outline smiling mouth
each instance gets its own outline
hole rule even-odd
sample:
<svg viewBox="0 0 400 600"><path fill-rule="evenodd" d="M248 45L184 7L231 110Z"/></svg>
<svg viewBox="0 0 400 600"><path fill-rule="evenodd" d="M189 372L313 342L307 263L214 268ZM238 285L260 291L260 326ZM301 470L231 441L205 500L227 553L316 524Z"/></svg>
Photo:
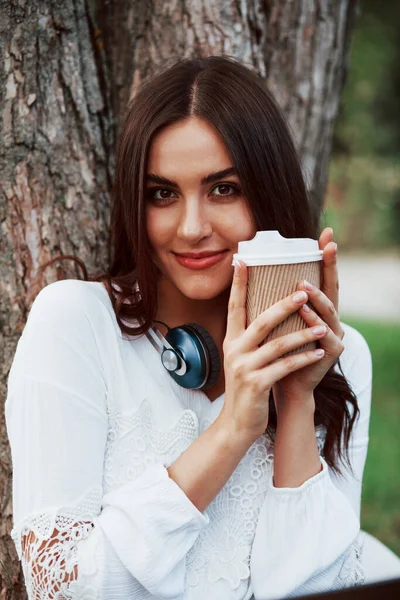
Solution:
<svg viewBox="0 0 400 600"><path fill-rule="evenodd" d="M187 268L196 270L210 267L216 264L222 260L228 253L228 249L213 255L206 257L200 258L196 258L186 257L179 255L175 254L176 260L183 266Z"/></svg>
<svg viewBox="0 0 400 600"><path fill-rule="evenodd" d="M227 249L211 251L194 252L190 252L184 253L173 252L173 254L175 254L179 256L184 257L196 259L205 258L207 257L216 255L221 253L227 251Z"/></svg>

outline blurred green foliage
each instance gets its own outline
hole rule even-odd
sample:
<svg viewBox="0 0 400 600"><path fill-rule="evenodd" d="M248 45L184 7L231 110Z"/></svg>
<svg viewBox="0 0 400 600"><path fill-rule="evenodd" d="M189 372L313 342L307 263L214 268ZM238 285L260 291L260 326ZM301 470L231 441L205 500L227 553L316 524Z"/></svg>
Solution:
<svg viewBox="0 0 400 600"><path fill-rule="evenodd" d="M361 4L351 48L348 77L342 96L339 115L335 129L327 195L324 210L324 220L334 228L335 236L342 249L365 249L374 250L400 247L400 128L399 107L400 85L400 37L397 32L400 19L400 2L394 3L365 0Z"/></svg>
<svg viewBox="0 0 400 600"><path fill-rule="evenodd" d="M398 425L400 421L399 385L400 345L400 323L374 322L343 317L342 320L358 330L365 338L371 351L373 367L373 382L368 454L363 479L361 522L361 527L376 537L400 556L400 507L399 503L400 493L400 450Z"/></svg>
<svg viewBox="0 0 400 600"><path fill-rule="evenodd" d="M377 0L361 0L360 11L352 43L347 81L342 95L340 113L336 124L328 187L323 220L334 229L335 238L342 250L369 252L390 249L400 252L400 119L399 115L400 79L400 38L398 31L400 20L400 2L384 2ZM375 536L400 556L400 451L398 427L400 420L399 381L400 349L400 323L375 322L342 317L343 321L350 324L363 334L370 348L373 362L373 383L369 446L363 481L361 527Z"/></svg>

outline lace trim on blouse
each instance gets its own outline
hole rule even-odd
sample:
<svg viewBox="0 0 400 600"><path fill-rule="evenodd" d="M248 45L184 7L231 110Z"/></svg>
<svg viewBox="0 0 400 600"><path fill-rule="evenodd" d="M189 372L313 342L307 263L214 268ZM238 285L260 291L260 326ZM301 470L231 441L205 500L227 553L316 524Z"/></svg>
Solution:
<svg viewBox="0 0 400 600"><path fill-rule="evenodd" d="M205 579L211 585L221 579L227 581L231 589L237 589L242 581L250 578L250 566L251 550L259 515L268 486L268 479L271 466L271 457L266 440L262 435L251 446L224 487L205 510L210 519L209 525L202 531L187 555L186 563L187 571L187 585L193 587L199 585L200 581ZM206 421L205 429L212 423Z"/></svg>
<svg viewBox="0 0 400 600"><path fill-rule="evenodd" d="M73 506L59 508L52 512L40 513L30 516L12 530L11 536L16 546L19 559L21 560L28 597L37 600L53 599L60 600L72 598L76 599L95 600L97 596L96 589L86 583L87 572L81 562L78 570L78 560L77 555L79 542L87 538L93 528L93 519L100 513L102 493L101 488L93 488ZM93 575L93 564L88 571Z"/></svg>
<svg viewBox="0 0 400 600"><path fill-rule="evenodd" d="M146 397L135 412L130 414L124 414L113 408L108 409L109 426L104 465L104 494L115 489L127 482L134 480L149 467L160 462L167 467L171 465L196 438L198 434L198 419L196 413L189 409L184 410L175 424L170 430L162 430L155 427L154 422L153 408L150 401Z"/></svg>
<svg viewBox="0 0 400 600"><path fill-rule="evenodd" d="M356 539L350 547L348 551L339 575L339 578L342 582L342 587L344 588L363 585L365 579L365 575L361 559L365 538L365 533L361 530Z"/></svg>

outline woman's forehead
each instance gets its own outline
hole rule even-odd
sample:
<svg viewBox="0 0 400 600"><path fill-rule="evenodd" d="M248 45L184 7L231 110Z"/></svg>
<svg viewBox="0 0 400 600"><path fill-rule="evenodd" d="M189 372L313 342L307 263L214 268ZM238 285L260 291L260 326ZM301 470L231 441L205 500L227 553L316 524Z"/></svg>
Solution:
<svg viewBox="0 0 400 600"><path fill-rule="evenodd" d="M183 170L202 177L207 175L211 172L225 169L233 165L226 147L213 127L206 122L195 118L188 120L182 121L166 127L156 135L150 147L148 165L148 172L157 174L172 179L176 177L182 177Z"/></svg>

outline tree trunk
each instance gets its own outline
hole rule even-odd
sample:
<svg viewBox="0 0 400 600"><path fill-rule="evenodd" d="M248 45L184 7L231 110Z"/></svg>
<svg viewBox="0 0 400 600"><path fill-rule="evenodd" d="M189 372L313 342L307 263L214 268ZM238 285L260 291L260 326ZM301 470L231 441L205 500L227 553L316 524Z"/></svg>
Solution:
<svg viewBox="0 0 400 600"><path fill-rule="evenodd" d="M32 302L37 293L49 282L67 277L66 262L55 271L52 267L45 272L38 267L51 257L62 253L78 255L89 267L104 265L108 262L109 193L112 170L109 158L113 145L113 126L109 114L101 48L96 47L96 35L84 0L63 1L53 0L4 0L0 5L0 61L3 66L0 84L1 123L0 128L0 200L1 232L0 293L1 301L0 366L1 370L0 397L4 400L6 393L6 379L14 352ZM25 598L20 570L14 546L9 534L12 524L11 479L10 457L2 408L0 412L0 598ZM69 276L77 277L76 266Z"/></svg>
<svg viewBox="0 0 400 600"><path fill-rule="evenodd" d="M160 0L153 2L134 2L127 0L104 0L98 6L96 17L107 49L108 63L115 89L112 100L119 127L124 115L124 108L140 83L158 70L171 64L180 57L203 57L213 54L229 54L241 59L258 72L272 91L284 111L292 130L302 162L315 218L319 219L326 186L334 123L345 78L349 46L358 2L353 0L250 0L239 2L231 0Z"/></svg>
<svg viewBox="0 0 400 600"><path fill-rule="evenodd" d="M78 256L94 271L108 265L109 194L113 171L115 129L120 127L128 100L143 80L182 57L228 54L238 57L258 72L276 96L289 120L303 162L315 216L319 213L325 189L333 126L343 82L356 4L350 0L241 0L156 0L150 2L124 0L92 0L89 5L97 10L95 27L87 0L0 0L0 59L4 66L0 80L1 133L0 138L0 215L2 223L0 277L0 357L1 361L0 398L5 399L7 377L17 343L33 300L41 288L55 280L78 275L76 268L69 274L64 266L43 271L38 267L60 253ZM0 418L0 600L25 598L21 571L9 533L12 525L11 482L11 464L2 409Z"/></svg>

